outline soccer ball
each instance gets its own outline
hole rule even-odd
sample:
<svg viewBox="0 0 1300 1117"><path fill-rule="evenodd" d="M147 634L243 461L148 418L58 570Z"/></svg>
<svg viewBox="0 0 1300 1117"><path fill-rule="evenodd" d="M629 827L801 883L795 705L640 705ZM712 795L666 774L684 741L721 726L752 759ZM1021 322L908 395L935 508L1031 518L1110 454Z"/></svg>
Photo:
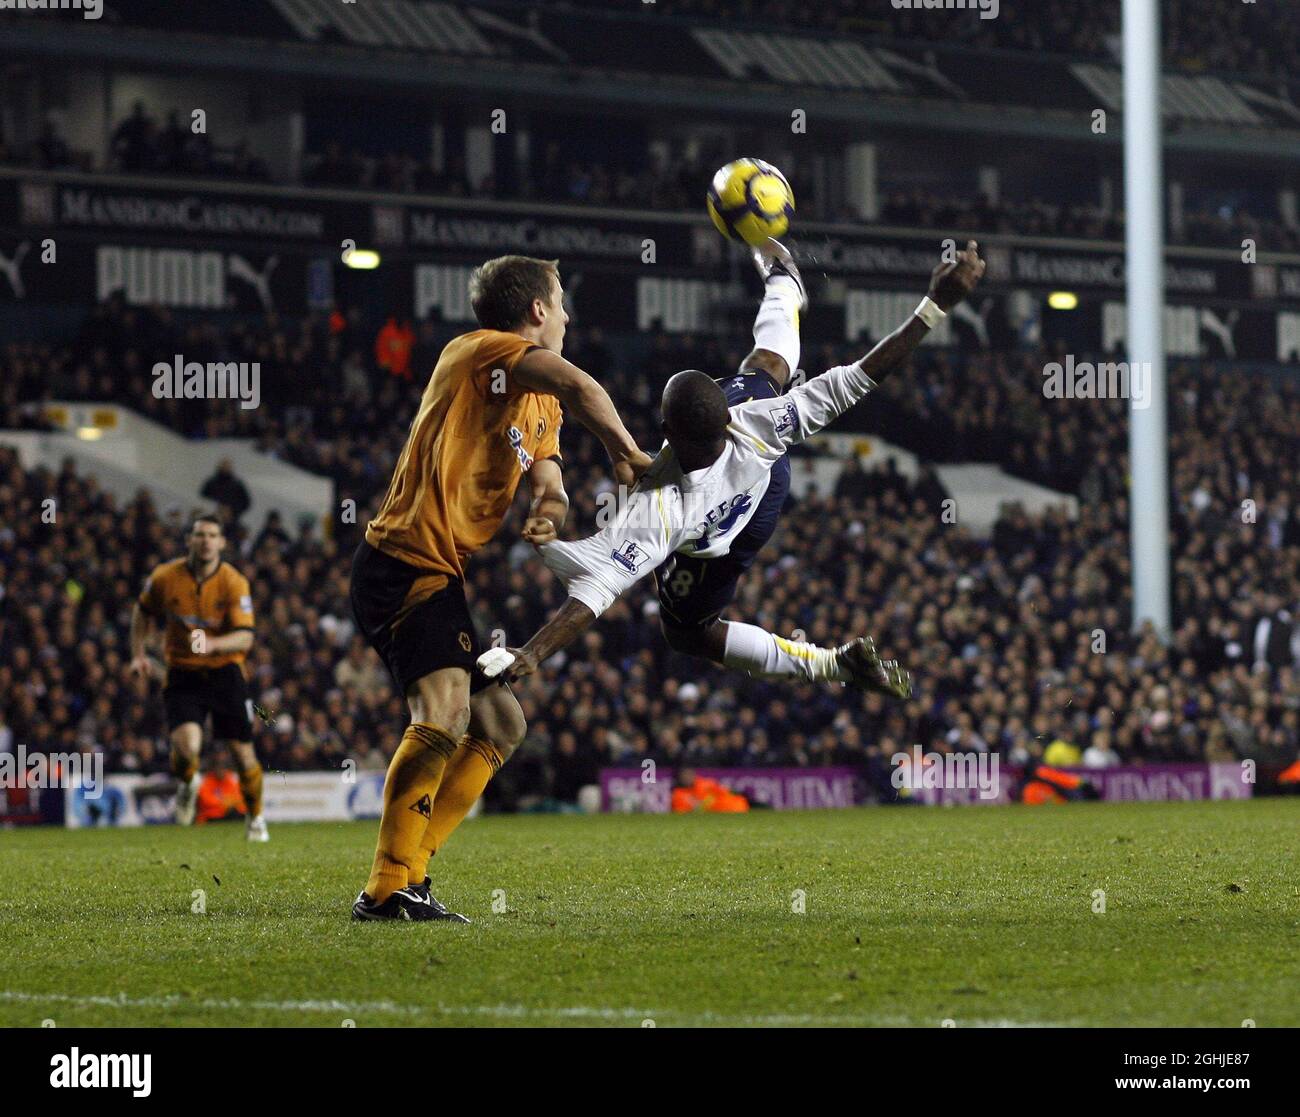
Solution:
<svg viewBox="0 0 1300 1117"><path fill-rule="evenodd" d="M786 233L795 208L793 193L785 176L775 167L759 159L743 158L727 164L714 175L707 194L707 206L710 218L724 236L756 247L769 237L779 238Z"/></svg>

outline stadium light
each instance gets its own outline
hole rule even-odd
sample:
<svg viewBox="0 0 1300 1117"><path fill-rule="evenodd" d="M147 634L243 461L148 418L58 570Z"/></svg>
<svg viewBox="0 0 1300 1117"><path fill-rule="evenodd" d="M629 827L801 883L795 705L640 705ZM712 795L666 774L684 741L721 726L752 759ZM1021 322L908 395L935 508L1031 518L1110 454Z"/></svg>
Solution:
<svg viewBox="0 0 1300 1117"><path fill-rule="evenodd" d="M76 434L79 439L87 441L94 441L103 438L103 430L98 427L92 426L82 426L77 429Z"/></svg>
<svg viewBox="0 0 1300 1117"><path fill-rule="evenodd" d="M1077 293L1062 291L1056 291L1049 294L1047 302L1049 307L1054 310L1068 311L1077 309L1079 302Z"/></svg>
<svg viewBox="0 0 1300 1117"><path fill-rule="evenodd" d="M355 249L346 255L344 262L347 267L357 270L372 270L378 267L381 259L379 254L373 250Z"/></svg>

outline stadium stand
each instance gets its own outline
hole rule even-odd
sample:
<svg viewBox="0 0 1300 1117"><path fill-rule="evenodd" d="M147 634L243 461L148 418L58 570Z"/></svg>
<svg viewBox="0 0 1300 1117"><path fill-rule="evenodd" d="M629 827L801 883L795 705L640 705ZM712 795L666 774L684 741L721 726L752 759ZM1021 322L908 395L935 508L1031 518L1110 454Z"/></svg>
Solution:
<svg viewBox="0 0 1300 1117"><path fill-rule="evenodd" d="M1176 634L1170 646L1129 631L1125 419L1120 401L1054 407L1041 396L1043 352L926 354L848 417L851 427L884 433L925 460L996 460L1011 472L1084 497L1079 519L1007 509L988 539L943 523L934 511L945 494L931 473L914 482L886 469L847 465L832 492L810 492L799 515L790 515L743 587L734 615L823 643L866 631L915 670L918 691L904 708L813 687L781 687L728 675L672 654L662 642L648 582L612 609L595 632L518 689L531 726L527 744L489 792L498 807L570 802L599 767L642 760L724 766L875 763L916 741L936 750L993 750L1018 763L1063 740L1090 764L1235 757L1286 763L1300 747L1299 647L1263 646L1259 621L1296 611L1288 596L1300 581L1299 389L1293 382L1222 363L1175 365L1171 389ZM338 491L370 509L385 483L421 386L379 370L357 321L335 336L325 320L201 328L106 303L70 346L9 346L4 355L5 411L34 422L42 395L126 400L193 437L240 433L271 452L333 477ZM0 534L0 578L7 605L0 632L0 720L34 748L96 748L114 771L165 771L167 754L160 704L122 674L129 605L151 565L177 551L183 522L159 517L146 494L121 505L68 465L57 474L23 470L8 450L0 458L0 502L18 512ZM272 522L231 526L231 559L251 577L261 631L249 664L256 699L272 716L255 730L269 769L332 768L349 756L364 768L382 768L406 717L380 664L355 636L347 604L346 565L360 528L339 525L328 540ZM178 332L219 352L284 353L284 390L268 389L268 405L248 413L189 400L183 413L128 380L96 375L96 368L149 368L151 343L168 352ZM644 445L653 445L653 403L665 378L679 367L734 368L746 337L661 337L642 366L624 362L620 342L594 329L572 331L565 352L607 383ZM519 509L503 535L470 564L470 587L480 633L529 634L560 601L557 586L517 536ZM572 423L563 435L575 533L583 531L609 484L601 451ZM424 369L448 328L424 324L416 367ZM58 526L37 528L41 500L58 500ZM805 363L821 367L847 355L827 348ZM1201 432L1230 431L1229 446ZM1094 654L1097 631L1110 654Z"/></svg>
<svg viewBox="0 0 1300 1117"><path fill-rule="evenodd" d="M1094 57L1112 56L1119 29L1118 7L1097 5L1083 7L1068 0L999 0L998 18L982 20L974 12L899 2L888 5L888 11L875 12L854 0L656 0L655 8L661 15L714 21L737 20L798 30L833 31L901 39L936 38L936 27L943 27L943 41L973 47L1067 54ZM1300 67L1300 14L1293 6L1276 5L1261 19L1241 5L1219 3L1215 0L1168 0L1162 5L1165 58L1170 65L1193 71L1212 69L1294 75ZM644 0L567 0L572 6L644 13Z"/></svg>
<svg viewBox="0 0 1300 1117"><path fill-rule="evenodd" d="M845 420L844 429L889 440L924 463L917 477L847 459L832 486L806 491L746 583L734 613L824 643L868 631L916 673L917 694L902 708L815 688L752 683L673 655L662 642L648 583L617 605L584 641L518 689L531 727L526 745L488 791L500 806L572 801L599 767L647 758L700 765L874 763L916 742L937 750L994 750L1018 764L1063 741L1089 764L1205 758L1289 762L1300 747L1300 600L1300 384L1234 360L1170 362L1170 442L1175 629L1170 645L1129 629L1128 454L1123 402L1044 399L1042 370L1060 351L998 344L928 351ZM53 317L0 351L0 430L44 430L43 405L58 399L121 404L189 439L235 438L333 481L336 498L356 500L358 517L320 532L276 518L230 525L231 557L253 580L260 630L250 662L256 699L272 716L255 729L269 769L333 768L344 758L382 770L407 716L375 656L356 639L347 604L347 561L388 479L427 374L443 344L465 325L434 317L411 324L409 360L385 370L375 359L380 316L347 303L307 316L196 314L130 304L116 293L88 311L78 331ZM105 752L111 771L166 771L161 704L122 675L128 612L146 570L177 552L184 519L160 512L146 491L125 502L76 468L26 469L0 445L0 506L17 511L0 526L0 726L35 749L84 746ZM310 95L300 102L304 157L291 174L275 174L247 145L238 113L196 136L170 105L120 99L103 122L103 157L92 160L57 113L0 150L0 165L125 177L133 186L174 178L267 182L366 192L363 205L415 205L404 194L700 214L703 185L738 137L684 136L659 119L619 145L569 149L540 136L509 175L472 178L458 137L433 159L432 126L444 108L441 90L422 100L402 151L381 134L373 151L331 131L329 116ZM927 34L934 45L1114 61L1115 11L1057 0L1003 0L999 20L943 10L868 12L854 0L664 0L570 0L558 8L773 29L836 31L887 45ZM927 155L949 143L936 131L899 154L881 146L879 225L938 234L973 232L1113 242L1125 235L1123 211L1008 181L998 198L924 174ZM657 446L654 407L665 379L680 368L735 369L750 338L728 330L608 336L583 320L567 337L566 354L607 384L642 446ZM1188 73L1241 72L1290 78L1300 69L1296 7L1172 0L1164 5L1166 62ZM1185 209L1168 230L1172 244L1233 248L1254 237L1264 252L1300 251L1285 173L1212 195L1187 171ZM557 587L527 546L513 542L520 510L503 535L473 560L470 586L480 632L527 636L559 601ZM932 465L983 461L1080 501L1079 517L1007 507L987 538L935 515L946 494ZM262 406L247 411L213 400L156 398L148 370L179 352L196 361L257 361L263 371ZM574 534L585 529L609 483L600 449L572 422L563 435ZM850 220L823 192L803 159L793 169L799 219ZM807 335L805 366L824 369L862 351ZM435 267L464 268L464 254L429 251ZM36 527L44 498L57 500L58 523ZM1090 195L1106 171L1100 162L1079 176ZM265 10L256 30L271 39L273 21ZM1244 291L1212 289L1245 305ZM271 193L231 186L263 202Z"/></svg>
<svg viewBox="0 0 1300 1117"><path fill-rule="evenodd" d="M513 189L494 177L472 182L459 156L440 170L410 154L393 152L374 157L332 144L324 152L308 156L304 185L452 197L654 209L658 211L695 211L699 205L700 187L712 162L698 155L664 167L647 155L633 167L563 159L552 145ZM937 227L966 232L1061 236L1114 241L1124 238L1123 211L1104 212L1096 205L1059 203L1040 198L988 200L909 189L890 192L881 205L879 224L911 227ZM1251 236L1274 251L1300 251L1300 230L1237 201L1211 209L1188 209L1179 227L1166 229L1170 244L1232 246ZM227 157L197 161L172 159L149 118L150 153L129 159L130 168L171 176L269 181L270 173L241 147ZM45 135L23 155L0 148L0 165L53 169L87 169L67 151L50 125ZM814 220L857 220L851 213L834 211L820 201L812 177L796 174L794 185L801 215ZM129 169L119 158L112 169Z"/></svg>
<svg viewBox="0 0 1300 1117"><path fill-rule="evenodd" d="M666 161L648 152L622 163L565 158L553 142L511 182L490 175L476 181L467 173L464 157L454 155L442 169L405 151L372 155L331 142L321 151L307 153L301 183L318 187L504 201L532 201L683 212L696 212L709 170L726 158L713 151L687 153ZM1124 238L1123 210L1106 211L1096 204L1067 203L1036 196L998 199L911 189L889 191L880 208L878 224L909 227L944 228L959 232L1008 233L1116 241ZM207 142L195 156L172 114L163 129L141 104L114 131L111 165L104 170L178 177L266 182L273 178L264 163L249 154L245 141L215 149ZM1167 214L1168 243L1217 247L1238 245L1249 236L1273 251L1300 251L1300 230L1238 196L1213 206L1189 207L1177 223ZM0 142L0 165L51 170L91 170L88 159L70 152L52 122L26 151L9 150ZM855 214L827 205L818 193L814 176L792 171L800 217L813 220L859 221Z"/></svg>

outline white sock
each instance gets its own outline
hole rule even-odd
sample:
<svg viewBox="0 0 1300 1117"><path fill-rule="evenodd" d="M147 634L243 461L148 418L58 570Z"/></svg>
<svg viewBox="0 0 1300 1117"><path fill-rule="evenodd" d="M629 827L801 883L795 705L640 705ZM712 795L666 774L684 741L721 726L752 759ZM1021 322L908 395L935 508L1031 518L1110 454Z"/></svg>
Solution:
<svg viewBox="0 0 1300 1117"><path fill-rule="evenodd" d="M798 285L789 276L775 275L767 281L765 294L756 317L753 334L756 348L772 351L784 358L792 375L799 367L801 351L799 332L800 295Z"/></svg>
<svg viewBox="0 0 1300 1117"><path fill-rule="evenodd" d="M848 676L840 670L833 650L802 642L787 640L756 626L737 622L726 622L726 633L723 657L724 665L753 677L764 678L797 677L812 681L847 681Z"/></svg>

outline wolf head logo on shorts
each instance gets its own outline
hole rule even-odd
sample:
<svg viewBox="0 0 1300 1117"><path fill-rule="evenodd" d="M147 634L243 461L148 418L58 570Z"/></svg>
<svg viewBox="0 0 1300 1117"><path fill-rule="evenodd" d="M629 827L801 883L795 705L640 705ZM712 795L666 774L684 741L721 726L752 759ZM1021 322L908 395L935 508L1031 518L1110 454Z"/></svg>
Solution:
<svg viewBox="0 0 1300 1117"><path fill-rule="evenodd" d="M463 650L468 653L472 650L472 645L471 640L467 632L463 631L459 633L459 642Z"/></svg>
<svg viewBox="0 0 1300 1117"><path fill-rule="evenodd" d="M611 552L611 559L630 572L636 574L648 560L649 556L634 542L625 539L618 549Z"/></svg>

